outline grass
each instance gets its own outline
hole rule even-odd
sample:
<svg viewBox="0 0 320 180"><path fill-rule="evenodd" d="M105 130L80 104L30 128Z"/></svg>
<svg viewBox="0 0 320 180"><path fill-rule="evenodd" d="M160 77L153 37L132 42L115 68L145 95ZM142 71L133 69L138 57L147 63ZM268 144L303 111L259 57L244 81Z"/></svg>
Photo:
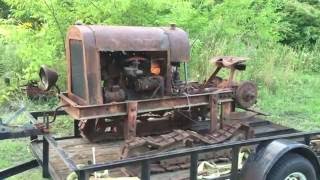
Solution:
<svg viewBox="0 0 320 180"><path fill-rule="evenodd" d="M258 103L259 108L264 111L271 115L269 119L275 122L286 126L295 128L304 131L308 131L313 130L320 129L320 100L318 99L319 95L318 95L320 87L320 81L319 74L307 74L297 73L294 78L284 83L283 88L279 88L275 93L265 88L260 91L260 100Z"/></svg>
<svg viewBox="0 0 320 180"><path fill-rule="evenodd" d="M2 169L7 168L32 159L33 158L29 148L29 143L28 139L20 139L18 140L6 140L0 141L0 169ZM32 179L33 180L42 179L41 174L40 168L36 168L25 172L21 174L8 178L8 180L28 180Z"/></svg>

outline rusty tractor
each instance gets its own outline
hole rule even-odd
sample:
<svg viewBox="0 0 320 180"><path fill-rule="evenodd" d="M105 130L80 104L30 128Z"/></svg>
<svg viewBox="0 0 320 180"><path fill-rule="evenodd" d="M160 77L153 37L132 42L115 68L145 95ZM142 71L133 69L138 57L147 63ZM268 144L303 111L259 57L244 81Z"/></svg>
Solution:
<svg viewBox="0 0 320 180"><path fill-rule="evenodd" d="M174 25L167 27L137 27L97 26L75 25L70 28L66 40L67 74L68 85L66 92L59 93L61 106L73 119L80 120L79 127L82 136L92 142L125 139L121 154L121 158L133 157L143 154L208 144L214 144L237 139L246 139L253 136L249 126L241 122L241 113L236 111L237 107L247 110L257 102L257 86L251 81L236 82L234 77L236 71L245 71L247 58L226 56L213 58L211 61L216 67L211 76L204 82L187 82L187 72L182 79L180 69L187 71L185 64L190 60L190 48L187 33ZM47 67L43 66L40 71L41 82L46 90L54 87L59 75ZM158 162L158 166L152 169L156 172L182 168L187 165L188 160L182 158L180 166L174 165L170 162ZM223 69L230 69L229 77L223 78L217 75ZM211 155L202 158L215 158L219 155ZM138 172L133 170L132 174Z"/></svg>

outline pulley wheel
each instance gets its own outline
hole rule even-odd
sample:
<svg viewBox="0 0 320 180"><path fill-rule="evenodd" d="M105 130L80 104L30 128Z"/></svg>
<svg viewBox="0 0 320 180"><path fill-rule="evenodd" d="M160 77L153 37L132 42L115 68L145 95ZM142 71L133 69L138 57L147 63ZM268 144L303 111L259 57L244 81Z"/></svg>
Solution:
<svg viewBox="0 0 320 180"><path fill-rule="evenodd" d="M236 101L239 106L243 108L248 108L255 104L257 100L257 87L253 82L247 81L245 81L241 83L236 90Z"/></svg>

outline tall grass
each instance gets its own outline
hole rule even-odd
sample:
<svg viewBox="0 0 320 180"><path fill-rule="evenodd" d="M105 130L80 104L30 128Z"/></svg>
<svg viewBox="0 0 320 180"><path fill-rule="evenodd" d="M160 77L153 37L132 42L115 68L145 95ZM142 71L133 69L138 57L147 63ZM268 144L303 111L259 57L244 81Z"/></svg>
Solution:
<svg viewBox="0 0 320 180"><path fill-rule="evenodd" d="M247 63L247 70L238 74L240 79L246 79L254 81L262 88L264 88L273 93L274 93L281 88L285 88L288 83L297 77L298 72L302 72L311 73L315 71L319 71L320 67L317 67L319 63L320 57L319 47L309 50L304 49L300 50L277 43L246 44L239 38L222 38L213 34L213 38L204 42L200 40L196 41L195 42L192 48L192 58L189 66L190 70L190 76L195 80L203 80L209 76L213 71L213 65L210 61L210 59L216 56L220 56L227 55L248 57L249 59Z"/></svg>

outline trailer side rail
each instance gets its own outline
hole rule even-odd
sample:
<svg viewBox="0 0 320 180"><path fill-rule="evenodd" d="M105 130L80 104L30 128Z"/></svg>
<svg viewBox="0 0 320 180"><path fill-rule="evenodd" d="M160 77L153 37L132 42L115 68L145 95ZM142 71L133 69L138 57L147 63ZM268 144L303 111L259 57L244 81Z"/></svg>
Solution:
<svg viewBox="0 0 320 180"><path fill-rule="evenodd" d="M117 161L107 162L103 164L99 164L89 165L82 168L78 168L74 162L69 158L67 153L60 147L58 145L57 140L65 139L71 137L57 138L56 139L49 134L45 134L42 140L37 140L38 142L42 141L43 147L43 156L42 160L38 157L39 164L43 165L43 173L44 177L49 177L49 146L56 151L59 156L64 162L71 171L75 171L77 173L79 180L85 180L89 179L90 174L94 172L109 169L111 169L128 166L129 165L137 164L141 165L141 180L149 180L151 175L150 172L150 166L151 162L159 160L167 159L175 157L186 156L190 156L190 165L189 172L191 180L196 180L197 178L198 157L200 153L202 153L227 149L232 149L231 174L221 177L215 178L215 180L224 179L230 178L231 180L235 180L239 179L238 162L238 158L241 147L257 145L263 143L267 143L279 139L302 139L304 144L310 145L310 141L313 136L320 135L320 131L315 131L313 132L302 132L279 135L259 138L255 138L247 140L202 146L185 149L177 150L149 155L140 156ZM44 114L34 113L36 114L32 114L34 118L38 118ZM48 112L48 116L53 113ZM60 112L59 114L64 114ZM75 136L79 136L75 134Z"/></svg>

